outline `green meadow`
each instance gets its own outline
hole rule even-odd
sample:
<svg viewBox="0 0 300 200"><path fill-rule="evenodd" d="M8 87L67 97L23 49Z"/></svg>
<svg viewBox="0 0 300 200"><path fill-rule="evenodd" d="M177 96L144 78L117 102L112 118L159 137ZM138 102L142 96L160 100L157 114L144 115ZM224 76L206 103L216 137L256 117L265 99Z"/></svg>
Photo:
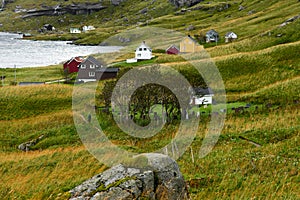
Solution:
<svg viewBox="0 0 300 200"><path fill-rule="evenodd" d="M299 33L300 19L280 28L283 21L300 14L300 3L296 1L280 1L276 0L264 1L225 1L231 5L228 9L223 9L225 2L214 0L209 4L206 0L192 7L190 11L179 12L166 1L158 0L151 4L147 1L124 2L121 8L110 7L102 12L94 13L90 16L75 16L67 15L63 24L58 23L59 16L35 18L23 20L11 10L22 1L17 0L9 5L5 12L0 12L0 31L17 31L30 30L36 34L36 29L46 23L52 23L66 33L36 35L36 39L74 39L75 42L85 44L98 44L111 35L138 26L147 26L155 26L177 30L185 34L200 35L211 29L217 30L223 38L216 44L202 44L219 70L225 84L227 103L227 115L220 137L212 152L203 158L199 158L199 151L211 118L211 107L205 108L201 107L201 116L198 130L192 144L178 160L179 167L185 178L192 199L300 199L300 55L300 37ZM5 75L6 79L0 84L0 178L0 199L65 199L69 197L68 191L85 180L108 168L89 153L81 141L74 124L72 108L72 97L74 86L70 84L50 84L31 86L14 86L14 82L24 82L29 81L44 82L64 78L61 65L44 67L15 69L0 69L0 75ZM159 134L147 139L138 139L127 135L118 129L112 116L98 110L96 115L103 130L113 143L126 150L139 153L154 151L168 144L177 131L178 122L167 124ZM193 77L192 66L180 56L166 55L156 49L156 59L142 63L143 66L158 64L165 66L171 66ZM74 36L67 34L68 28L85 23L95 25L97 30L86 35ZM37 138L43 134L44 138L27 152L22 152L17 149L18 145ZM22 4L24 8L30 8L33 4L37 7L42 3L57 5L55 1L40 1L24 0ZM239 37L237 41L225 43L223 37L227 31L235 31ZM128 64L121 61L114 65L123 69L142 66L134 64ZM135 14L147 6L149 11L146 15ZM233 109L244 106L250 104L250 108L237 112ZM99 84L97 95L103 92L104 81ZM103 101L97 99L97 107L103 107ZM102 21L110 13L111 20ZM194 26L194 30L185 30L190 25ZM239 11L239 5L243 5L245 9Z"/></svg>

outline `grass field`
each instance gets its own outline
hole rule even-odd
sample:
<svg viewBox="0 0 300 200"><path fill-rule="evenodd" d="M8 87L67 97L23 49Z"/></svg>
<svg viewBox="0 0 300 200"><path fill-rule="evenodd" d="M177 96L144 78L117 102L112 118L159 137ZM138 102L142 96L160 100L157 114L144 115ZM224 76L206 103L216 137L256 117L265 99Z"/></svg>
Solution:
<svg viewBox="0 0 300 200"><path fill-rule="evenodd" d="M201 117L199 129L192 144L178 161L179 166L187 182L192 199L300 199L300 117L300 53L299 19L283 27L278 26L291 17L299 15L300 7L298 1L249 1L227 1L231 6L227 9L219 11L225 2L214 0L209 4L205 1L194 6L195 10L178 14L166 1L158 0L152 4L147 1L136 1L136 6L128 1L123 4L122 9L109 8L104 13L94 13L90 16L66 16L65 23L57 24L58 17L38 18L24 20L17 18L18 14L11 11L21 1L17 0L4 12L0 12L0 23L4 24L0 30L30 30L34 31L45 23L52 23L65 32L71 26L85 22L96 26L97 30L93 33L79 37L77 42L97 44L110 35L128 28L136 27L136 21L145 23L148 19L148 25L169 28L193 35L203 33L213 28L222 36L230 30L239 34L239 40L225 45L223 37L218 44L203 44L218 68L224 81L228 103L226 120L219 139L212 152L202 159L198 158L201 143L207 130L210 119L209 111ZM72 107L72 94L74 85L56 84L36 86L10 86L15 80L15 69L0 69L0 75L5 75L4 87L0 86L0 178L0 199L68 199L67 191L83 181L107 168L90 154L81 142L74 125ZM160 134L146 140L133 138L120 131L111 117L99 112L98 119L105 132L115 144L128 151L143 152L152 151L168 143L177 130L177 123L167 125ZM17 82L28 81L49 81L63 78L60 65L46 67L17 69L16 78ZM191 65L179 56L173 56L157 53L157 58L151 62L145 61L143 65L156 63L191 72ZM22 152L17 149L18 145L36 138L44 134L44 138L28 152ZM236 113L231 107L240 107L250 103L252 107ZM34 5L38 7L36 1L26 0L23 4L24 9ZM148 5L148 15L135 14ZM119 61L118 66L122 68L137 67ZM39 36L39 39L55 39L52 34ZM109 13L112 19L105 22L100 21ZM61 34L54 37L69 38L69 34ZM185 30L191 24L196 28L190 31ZM238 11L240 3L246 9ZM128 18L128 22L121 20L123 15ZM50 1L53 6L58 2ZM101 90L103 83L97 88ZM123 9L129 10L124 14Z"/></svg>

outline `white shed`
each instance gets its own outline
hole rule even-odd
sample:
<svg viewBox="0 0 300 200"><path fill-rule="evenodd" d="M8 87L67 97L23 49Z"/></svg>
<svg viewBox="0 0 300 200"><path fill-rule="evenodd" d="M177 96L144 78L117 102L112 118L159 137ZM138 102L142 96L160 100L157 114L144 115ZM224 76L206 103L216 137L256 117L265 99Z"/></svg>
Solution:
<svg viewBox="0 0 300 200"><path fill-rule="evenodd" d="M82 30L83 28L83 32L87 32L90 31L95 30L95 27L93 26L83 26Z"/></svg>
<svg viewBox="0 0 300 200"><path fill-rule="evenodd" d="M81 33L80 29L78 28L70 28L70 33L76 34L77 33Z"/></svg>
<svg viewBox="0 0 300 200"><path fill-rule="evenodd" d="M148 60L153 58L152 53L152 49L144 43L146 42L144 40L141 45L138 47L137 48L135 52L135 59L140 60Z"/></svg>
<svg viewBox="0 0 300 200"><path fill-rule="evenodd" d="M213 102L213 98L214 94L211 88L201 88L197 87L199 88L194 88L194 95L192 96L190 104L193 105L205 105L212 104Z"/></svg>
<svg viewBox="0 0 300 200"><path fill-rule="evenodd" d="M238 37L236 33L232 32L229 32L225 34L225 41L226 43L231 42L234 40L236 40Z"/></svg>

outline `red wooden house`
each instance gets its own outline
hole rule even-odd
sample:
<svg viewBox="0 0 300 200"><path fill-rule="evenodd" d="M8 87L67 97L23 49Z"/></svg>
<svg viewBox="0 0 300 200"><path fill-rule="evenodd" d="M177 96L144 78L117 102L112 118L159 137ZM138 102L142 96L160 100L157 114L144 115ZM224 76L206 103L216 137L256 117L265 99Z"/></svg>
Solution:
<svg viewBox="0 0 300 200"><path fill-rule="evenodd" d="M72 58L65 63L64 63L63 67L65 72L66 70L68 73L72 73L80 71L79 70L79 64L81 64L84 60L84 58L80 57L76 57Z"/></svg>
<svg viewBox="0 0 300 200"><path fill-rule="evenodd" d="M166 49L166 53L169 54L176 54L176 55L180 53L180 52L179 48L174 45L171 45L170 47Z"/></svg>

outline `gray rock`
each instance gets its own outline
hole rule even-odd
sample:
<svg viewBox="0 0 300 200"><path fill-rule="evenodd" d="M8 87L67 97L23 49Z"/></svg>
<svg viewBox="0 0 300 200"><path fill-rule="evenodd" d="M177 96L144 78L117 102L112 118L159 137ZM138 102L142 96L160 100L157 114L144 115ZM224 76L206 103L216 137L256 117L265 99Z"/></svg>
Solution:
<svg viewBox="0 0 300 200"><path fill-rule="evenodd" d="M118 39L121 43L127 43L131 41L131 39L129 38L125 38L120 36Z"/></svg>
<svg viewBox="0 0 300 200"><path fill-rule="evenodd" d="M195 26L191 25L190 25L185 29L188 31L195 30Z"/></svg>
<svg viewBox="0 0 300 200"><path fill-rule="evenodd" d="M111 4L115 6L121 5L119 4L121 3L126 0L111 0Z"/></svg>
<svg viewBox="0 0 300 200"><path fill-rule="evenodd" d="M295 21L300 18L300 15L298 15L293 17L292 17L288 19L283 23L279 26L281 27L286 26L286 25Z"/></svg>
<svg viewBox="0 0 300 200"><path fill-rule="evenodd" d="M47 8L48 9L44 8L39 10L35 9L27 10L26 14L22 16L23 20L25 18L31 17L44 16L54 16L67 14L78 15L86 14L90 14L94 12L98 12L99 11L107 8L106 6L102 6L102 4L100 3L71 3L73 4L61 6L59 5L51 7L52 6L46 6Z"/></svg>
<svg viewBox="0 0 300 200"><path fill-rule="evenodd" d="M44 135L42 135L37 138L27 142L21 143L23 144L18 145L18 149L22 151L26 151L26 152L30 150L30 146L31 147L35 145L44 138Z"/></svg>
<svg viewBox="0 0 300 200"><path fill-rule="evenodd" d="M241 11L245 9L245 7L241 5L239 5L239 9L237 10Z"/></svg>
<svg viewBox="0 0 300 200"><path fill-rule="evenodd" d="M255 13L255 10L250 10L248 13L248 15L251 15Z"/></svg>
<svg viewBox="0 0 300 200"><path fill-rule="evenodd" d="M139 14L146 14L148 12L148 8L145 8L141 10L140 9Z"/></svg>
<svg viewBox="0 0 300 200"><path fill-rule="evenodd" d="M204 0L169 0L170 3L177 7L181 7L185 6L190 7L199 3L203 1Z"/></svg>
<svg viewBox="0 0 300 200"><path fill-rule="evenodd" d="M71 200L91 199L95 200L110 199L126 200L139 199L150 199L154 200L159 199L189 199L189 198L185 182L177 164L173 159L165 155L152 153L140 156L148 161L138 167L130 167L119 164L99 174L84 182L70 191L71 196Z"/></svg>

